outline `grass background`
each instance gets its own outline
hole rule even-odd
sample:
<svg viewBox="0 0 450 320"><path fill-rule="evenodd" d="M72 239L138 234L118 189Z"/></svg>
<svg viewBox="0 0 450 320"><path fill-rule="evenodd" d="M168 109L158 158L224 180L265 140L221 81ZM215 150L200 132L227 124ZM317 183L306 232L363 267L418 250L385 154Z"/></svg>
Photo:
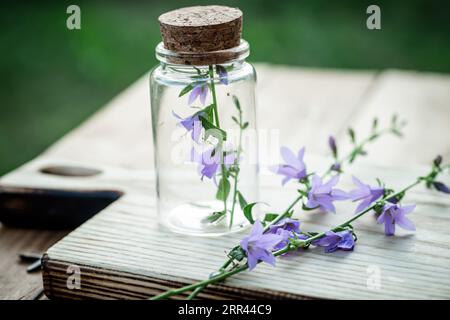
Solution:
<svg viewBox="0 0 450 320"><path fill-rule="evenodd" d="M0 26L0 175L35 157L48 146L80 123L155 64L154 47L160 40L157 18L163 12L183 6L212 3L205 1L164 0L160 1L94 1L16 2L8 5L2 4ZM450 1L382 1L262 0L233 1L221 0L220 4L240 7L244 13L244 36L252 46L251 61L265 62L313 67L367 69L399 68L450 73ZM366 27L366 7L375 2L382 10L382 31L369 31ZM70 31L66 28L66 7L71 4L78 4L81 9L82 30Z"/></svg>

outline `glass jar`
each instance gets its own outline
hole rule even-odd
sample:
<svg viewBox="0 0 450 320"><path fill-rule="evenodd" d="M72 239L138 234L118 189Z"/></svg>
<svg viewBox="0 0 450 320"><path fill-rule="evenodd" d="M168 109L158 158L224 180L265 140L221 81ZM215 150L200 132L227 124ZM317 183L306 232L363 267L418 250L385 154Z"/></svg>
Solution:
<svg viewBox="0 0 450 320"><path fill-rule="evenodd" d="M247 212L251 203L258 202L258 138L256 130L255 97L256 75L253 66L244 60L249 54L249 44L242 39L240 45L229 49L212 52L198 53L183 53L167 50L161 42L157 47L156 55L161 64L152 71L150 78L152 118L155 157L156 175L157 206L159 221L174 232L200 236L216 236L238 231L249 224L243 210L247 205ZM218 61L222 60L221 64L197 65L187 65L182 61ZM253 217L258 214L253 210Z"/></svg>

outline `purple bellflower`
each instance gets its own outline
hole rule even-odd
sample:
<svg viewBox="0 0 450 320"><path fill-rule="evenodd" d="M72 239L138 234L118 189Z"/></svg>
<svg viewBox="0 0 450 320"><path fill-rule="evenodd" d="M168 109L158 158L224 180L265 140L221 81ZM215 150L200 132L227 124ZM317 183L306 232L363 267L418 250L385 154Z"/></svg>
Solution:
<svg viewBox="0 0 450 320"><path fill-rule="evenodd" d="M216 71L219 77L220 84L221 83L225 85L228 85L229 81L228 80L228 74L226 68L220 65L216 65Z"/></svg>
<svg viewBox="0 0 450 320"><path fill-rule="evenodd" d="M254 224L250 235L246 237L241 241L241 245L242 249L246 252L247 256L247 262L250 270L254 269L259 261L263 261L273 266L275 266L276 259L272 252L275 246L277 246L283 239L282 235L268 233L266 234L263 233L264 229L262 224L258 219Z"/></svg>
<svg viewBox="0 0 450 320"><path fill-rule="evenodd" d="M396 224L402 228L407 230L414 231L415 227L412 221L407 218L406 215L413 211L416 205L409 205L401 206L397 204L387 202L382 208L382 212L378 218L376 223L380 224L385 223L385 234L390 236L395 234L395 226Z"/></svg>
<svg viewBox="0 0 450 320"><path fill-rule="evenodd" d="M353 182L357 188L348 192L349 198L354 201L361 201L357 207L355 212L359 212L365 209L372 203L382 197L384 193L384 188L380 187L373 187L367 184L362 183L362 182L354 176L352 176Z"/></svg>
<svg viewBox="0 0 450 320"><path fill-rule="evenodd" d="M172 114L179 120L180 120L178 124L183 127L189 132L191 132L191 136L194 141L198 143L199 143L200 138L202 130L202 123L200 119L201 114L196 114L192 116L188 116L187 118L183 118L178 115L174 112L172 110Z"/></svg>
<svg viewBox="0 0 450 320"><path fill-rule="evenodd" d="M289 239L293 239L297 238L302 239L306 239L308 236L300 234L300 221L288 218L284 218L277 223L270 226L267 233L276 234L282 236L282 240L279 244L274 247L275 251L283 248L289 243Z"/></svg>
<svg viewBox="0 0 450 320"><path fill-rule="evenodd" d="M272 167L271 170L275 173L286 177L282 181L282 185L286 184L289 180L294 179L299 180L306 177L307 175L306 171L306 167L303 158L304 158L305 148L301 148L296 156L291 150L286 147L281 147L281 154L283 158L286 163L278 166Z"/></svg>
<svg viewBox="0 0 450 320"><path fill-rule="evenodd" d="M335 138L332 136L330 136L328 140L328 143L333 155L333 157L337 158L337 147Z"/></svg>
<svg viewBox="0 0 450 320"><path fill-rule="evenodd" d="M339 179L337 175L330 179L327 183L323 183L322 179L318 175L314 175L312 178L311 188L308 194L308 200L305 206L311 209L319 207L326 211L336 212L335 206L333 205L333 201L349 199L347 193L339 189L332 189L338 183Z"/></svg>
<svg viewBox="0 0 450 320"><path fill-rule="evenodd" d="M450 194L450 188L443 183L441 182L436 181L432 183L434 184L433 185L437 191L439 191L443 193Z"/></svg>
<svg viewBox="0 0 450 320"><path fill-rule="evenodd" d="M323 247L326 253L330 253L337 250L341 250L348 251L353 250L355 242L352 232L348 230L336 232L331 231L327 231L325 235L321 238L312 242L313 245Z"/></svg>
<svg viewBox="0 0 450 320"><path fill-rule="evenodd" d="M221 163L221 151L214 148L212 148L200 154L192 147L191 154L191 161L195 162L199 164L198 169L200 175L202 180L205 176L210 179L215 179L216 173L220 169ZM231 152L232 153L226 153L223 158L223 162L228 169L234 162L235 160L235 154Z"/></svg>
<svg viewBox="0 0 450 320"><path fill-rule="evenodd" d="M188 104L191 105L198 97L202 105L204 105L206 101L206 99L208 92L208 84L205 82L204 82L194 85L194 87L191 91L188 100Z"/></svg>

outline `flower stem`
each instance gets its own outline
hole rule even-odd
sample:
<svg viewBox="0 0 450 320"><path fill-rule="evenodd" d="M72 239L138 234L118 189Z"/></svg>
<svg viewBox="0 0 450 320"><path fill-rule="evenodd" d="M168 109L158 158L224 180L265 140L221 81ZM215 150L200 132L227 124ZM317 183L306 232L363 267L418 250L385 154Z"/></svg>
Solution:
<svg viewBox="0 0 450 320"><path fill-rule="evenodd" d="M374 133L370 134L367 138L363 139L360 143L354 146L351 152L350 152L337 163L341 164L347 161L351 163L350 161L352 157L356 150L362 150L365 145L384 135L393 133L392 132L392 128L387 128ZM322 178L328 175L332 172L332 167L329 167L327 171L324 174ZM375 139L374 137L375 134Z"/></svg>
<svg viewBox="0 0 450 320"><path fill-rule="evenodd" d="M187 286L177 289L167 291L159 295L150 298L150 300L159 300L188 291L195 290L189 297L191 297L195 291L199 288L203 288L210 284L213 284L224 280L229 277L248 269L248 264L246 264L238 267L229 271L219 274L216 276ZM293 249L289 246L286 247L273 253L275 257L286 253Z"/></svg>
<svg viewBox="0 0 450 320"><path fill-rule="evenodd" d="M244 265L237 267L226 272L223 272L214 277L177 289L171 290L151 298L151 300L158 300L170 297L171 296L189 291L194 290L189 297L193 298L204 288L208 285L222 281L229 277L248 269L248 265L246 262ZM275 257L297 249L299 247L303 247L308 245L312 242L324 236L327 232L323 232L316 235L312 236L305 240L296 240L284 248L272 253ZM358 219L368 212L375 208L375 207L380 201L379 200L361 212L335 227L330 230L335 231L348 226L354 221ZM399 191L380 200L385 201L394 198L400 195L424 181L419 178L413 183Z"/></svg>
<svg viewBox="0 0 450 320"><path fill-rule="evenodd" d="M376 205L377 205L382 201L386 201L394 198L404 193L410 189L416 186L423 181L419 178L413 183L402 189L402 190L392 194L374 203L370 206L353 216L351 218L331 229L331 231L337 231L341 229L350 225L354 221L358 219L364 215L368 212L374 209ZM327 232L323 232L304 240L296 240L297 246L302 246L310 244L311 242L320 238L324 236Z"/></svg>
<svg viewBox="0 0 450 320"><path fill-rule="evenodd" d="M348 154L338 161L338 163L343 163L350 160L353 154L357 149L361 149L368 143L372 142L382 136L386 134L392 133L392 128L388 128L371 134L352 149ZM282 214L279 215L273 220L264 228L264 232L267 232L271 225L273 225L285 218L294 207L303 197L303 195L299 195ZM348 221L347 220L345 225L341 225L332 230L334 231L348 225L355 220L367 212L371 210L371 208L356 215ZM191 300L199 294L208 284L206 284L196 288L194 292L193 291L189 297ZM231 256L223 265L218 272L225 273L226 268L235 260ZM323 174L322 178L323 178L330 174L332 171L331 167ZM417 182L403 190L403 192L414 186L418 183L420 183L420 179ZM397 195L393 195L384 199L386 200L396 196ZM314 239L306 239L311 241L316 240ZM326 233L323 233L319 236L322 236ZM374 134L376 134L376 138L374 138ZM318 235L315 236L319 239Z"/></svg>
<svg viewBox="0 0 450 320"><path fill-rule="evenodd" d="M220 129L220 124L218 111L216 91L215 89L214 74L214 69L212 65L210 65L209 70L210 84L213 102L214 116L216 126ZM223 146L223 141L220 141L221 145L220 147L221 151L221 168L222 180L221 178L222 184L222 189L225 193L226 187L225 188L226 183L225 180L227 176L227 170L224 161L222 146ZM224 208L224 216L227 212L227 197L223 196Z"/></svg>
<svg viewBox="0 0 450 320"><path fill-rule="evenodd" d="M235 208L237 199L236 199L238 191L237 186L240 169L238 165L239 164L240 156L242 149L242 135L243 131L242 114L242 110L239 110L239 126L240 124L239 139L238 146L236 154L235 164L235 168L237 168L234 177L233 187L232 206L230 214L230 221L229 228L232 228L234 215Z"/></svg>

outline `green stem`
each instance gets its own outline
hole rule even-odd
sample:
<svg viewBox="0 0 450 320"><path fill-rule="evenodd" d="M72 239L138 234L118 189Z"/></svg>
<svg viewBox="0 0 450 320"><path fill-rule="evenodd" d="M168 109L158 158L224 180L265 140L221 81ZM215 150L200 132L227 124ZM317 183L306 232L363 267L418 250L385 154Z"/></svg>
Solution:
<svg viewBox="0 0 450 320"><path fill-rule="evenodd" d="M304 196L300 195L299 195L282 214L278 216L268 224L265 227L263 232L265 232L269 229L271 225L275 224L285 217L302 198ZM192 292L190 296L187 298L190 300L196 297L208 284L206 284L196 288L194 292ZM219 272L224 273L225 273L226 268L233 262L234 258L230 257L222 266L219 270Z"/></svg>
<svg viewBox="0 0 450 320"><path fill-rule="evenodd" d="M149 300L160 300L166 298L189 291L194 290L194 293L197 288L203 288L210 284L213 284L221 281L231 276L246 270L249 268L247 262L246 264L236 268L224 273L222 273L214 277L177 289L170 290L163 293L153 297ZM275 257L286 253L292 249L288 246L284 248L273 253Z"/></svg>
<svg viewBox="0 0 450 320"><path fill-rule="evenodd" d="M212 65L210 65L209 70L210 84L213 102L214 115L215 123L218 128L220 128L219 116L218 112L217 99L215 87L214 76L214 70ZM220 141L221 144L220 149L221 155L221 159L222 187L223 192L225 192L226 188L225 187L226 183L225 180L227 177L227 171L223 158L223 141ZM224 215L226 215L227 211L227 196L226 198L224 194L223 200L224 204Z"/></svg>
<svg viewBox="0 0 450 320"><path fill-rule="evenodd" d="M341 224L331 229L333 232L341 229L350 225L354 221L358 219L368 212L374 209L379 202L379 200L373 204L359 213L353 216ZM421 183L422 181L421 179L417 179L416 181L408 186L397 192L382 199L382 201L386 201L396 197L400 195ZM297 240L297 243L302 246L310 244L311 242L320 238L324 236L327 232L323 232L316 235L305 240Z"/></svg>
<svg viewBox="0 0 450 320"><path fill-rule="evenodd" d="M264 228L264 233L273 225L285 218L294 207L303 197L302 195L299 195L282 214L279 215L273 220ZM366 144L374 140L373 138L373 132L370 136L362 140L359 144L354 147L352 151L342 158L338 163L343 163L349 161L355 149L359 148L363 148ZM233 262L234 258L229 258L219 270L221 273L225 273L226 268ZM207 284L196 288L196 289L190 296L191 300L207 286ZM380 131L376 133L378 138L383 135L387 134L392 133L392 129L388 128ZM368 210L354 216L351 221L347 221L347 225L358 218L362 215L371 210L372 209L366 209ZM332 170L331 171L331 166L324 174L322 177L323 178L330 174ZM341 225L332 230L334 231L343 226ZM397 195L394 195L385 199L387 200ZM321 236L322 236L326 233L322 233ZM316 239L312 239L312 241ZM420 181L416 182L419 183ZM315 236L318 237L318 235Z"/></svg>
<svg viewBox="0 0 450 320"><path fill-rule="evenodd" d="M240 170L240 168L238 167L240 156L242 149L242 131L243 133L242 124L242 112L243 111L239 110L239 122L240 128L239 137L238 148L236 153L235 168L238 168L235 173L233 187L233 189L232 206L230 214L230 221L229 228L232 228L233 222L234 213L236 204L236 200L238 190L237 188L238 178Z"/></svg>
<svg viewBox="0 0 450 320"><path fill-rule="evenodd" d="M159 300L178 294L193 290L195 291L190 296L196 293L195 295L208 285L222 281L229 277L248 269L248 264L246 264L223 273L209 279L198 282L181 288L168 291L150 299L153 300ZM304 240L297 240L292 244L290 244L284 248L273 253L275 257L296 249L299 247L303 247L324 236L327 232L323 232ZM337 226L331 229L332 232L348 226L354 221L373 209L378 203L378 201L364 210ZM398 196L421 183L421 179L415 180L415 182L404 188L402 190L384 198L383 201L389 200Z"/></svg>
<svg viewBox="0 0 450 320"><path fill-rule="evenodd" d="M341 164L345 162L350 160L354 151L358 149L362 149L366 144L374 140L373 137L374 133L373 133L361 141L361 142L352 148L354 149L350 152L337 163ZM392 133L392 128L387 128L376 133L377 137L378 138L386 134L388 134ZM323 177L324 177L330 174L332 170L331 166L324 174Z"/></svg>

